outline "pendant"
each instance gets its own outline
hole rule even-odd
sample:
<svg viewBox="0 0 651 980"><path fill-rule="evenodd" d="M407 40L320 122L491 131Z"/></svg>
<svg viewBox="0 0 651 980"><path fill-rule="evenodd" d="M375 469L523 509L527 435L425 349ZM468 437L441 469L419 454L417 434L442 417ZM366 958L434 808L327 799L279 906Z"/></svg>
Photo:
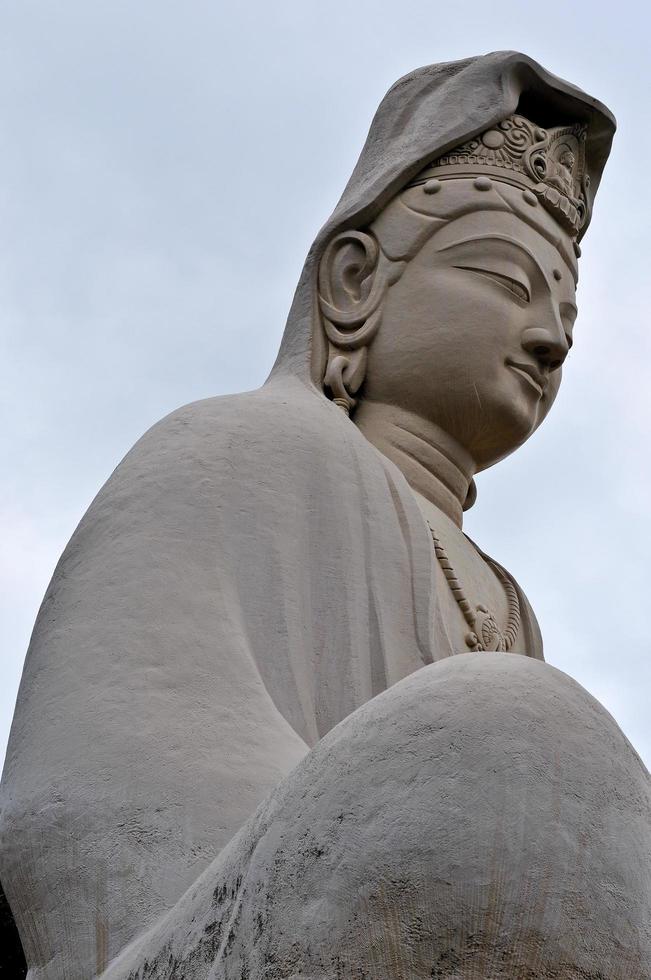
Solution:
<svg viewBox="0 0 651 980"><path fill-rule="evenodd" d="M485 605L477 605L473 632L466 635L466 643L473 651L503 651L507 649L504 634L499 628L495 618Z"/></svg>

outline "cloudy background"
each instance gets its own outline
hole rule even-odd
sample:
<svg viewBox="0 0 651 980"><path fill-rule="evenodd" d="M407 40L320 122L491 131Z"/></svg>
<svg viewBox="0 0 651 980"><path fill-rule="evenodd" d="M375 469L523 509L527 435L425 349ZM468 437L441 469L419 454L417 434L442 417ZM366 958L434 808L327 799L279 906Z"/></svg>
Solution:
<svg viewBox="0 0 651 980"><path fill-rule="evenodd" d="M650 488L651 342L648 320L649 15L633 3L574 2L514 3L359 0L248 2L142 0L11 0L0 5L0 315L2 345L0 753L2 757L31 626L57 559L93 495L140 434L175 406L199 398L258 386L270 369L306 250L343 189L378 101L395 78L420 65L503 48L519 48L612 106L621 126L584 247L576 341L555 410L541 431L516 455L479 479L479 501L467 519L468 532L517 576L538 612L549 661L572 674L610 709L647 763L651 765Z"/></svg>

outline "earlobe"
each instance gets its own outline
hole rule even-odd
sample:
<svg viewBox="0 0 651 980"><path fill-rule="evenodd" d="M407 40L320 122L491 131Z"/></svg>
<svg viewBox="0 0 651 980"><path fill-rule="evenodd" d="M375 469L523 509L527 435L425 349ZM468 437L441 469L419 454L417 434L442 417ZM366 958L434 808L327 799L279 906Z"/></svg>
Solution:
<svg viewBox="0 0 651 980"><path fill-rule="evenodd" d="M339 234L327 246L319 266L319 303L322 325L328 341L328 356L323 382L335 402L348 414L356 405L355 397L365 377L368 346L380 326L382 301L389 286L399 278L404 265L387 259L382 252L376 238L370 233L351 230Z"/></svg>
<svg viewBox="0 0 651 980"><path fill-rule="evenodd" d="M348 415L356 403L354 397L363 382L366 373L367 351L366 346L344 353L337 353L335 348L330 344L329 355L324 378L324 386L330 391L333 401Z"/></svg>

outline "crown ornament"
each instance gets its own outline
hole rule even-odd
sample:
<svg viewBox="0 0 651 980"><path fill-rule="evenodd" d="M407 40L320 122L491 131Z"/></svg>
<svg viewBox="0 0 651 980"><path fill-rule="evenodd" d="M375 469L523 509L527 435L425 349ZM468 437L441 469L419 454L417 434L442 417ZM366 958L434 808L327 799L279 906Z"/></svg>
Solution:
<svg viewBox="0 0 651 980"><path fill-rule="evenodd" d="M525 199L532 203L540 202L574 238L579 234L588 216L588 193L589 177L585 168L585 144L587 127L580 124L543 129L517 113L439 157L425 168L409 186L425 184L425 191L433 192L440 186L439 181L454 178L477 178L475 186L479 189L488 189L492 178L523 188Z"/></svg>

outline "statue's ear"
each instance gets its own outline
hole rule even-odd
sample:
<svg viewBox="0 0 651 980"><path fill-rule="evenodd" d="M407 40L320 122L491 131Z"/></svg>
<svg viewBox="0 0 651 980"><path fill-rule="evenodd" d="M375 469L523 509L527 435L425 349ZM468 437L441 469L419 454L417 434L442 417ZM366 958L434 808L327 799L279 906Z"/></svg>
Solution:
<svg viewBox="0 0 651 980"><path fill-rule="evenodd" d="M371 291L377 268L379 249L377 241L373 235L365 232L350 231L341 233L329 243L321 260L319 272L319 291L323 310L325 306L338 319L345 321L355 321L357 312L364 307Z"/></svg>
<svg viewBox="0 0 651 980"><path fill-rule="evenodd" d="M384 256L375 237L371 233L351 230L338 234L328 245L322 257L319 268L319 303L323 327L328 340L328 358L323 383L332 395L334 401L348 413L355 405L354 396L364 380L368 346L380 325L382 300L389 285L397 280L405 264L392 262Z"/></svg>

